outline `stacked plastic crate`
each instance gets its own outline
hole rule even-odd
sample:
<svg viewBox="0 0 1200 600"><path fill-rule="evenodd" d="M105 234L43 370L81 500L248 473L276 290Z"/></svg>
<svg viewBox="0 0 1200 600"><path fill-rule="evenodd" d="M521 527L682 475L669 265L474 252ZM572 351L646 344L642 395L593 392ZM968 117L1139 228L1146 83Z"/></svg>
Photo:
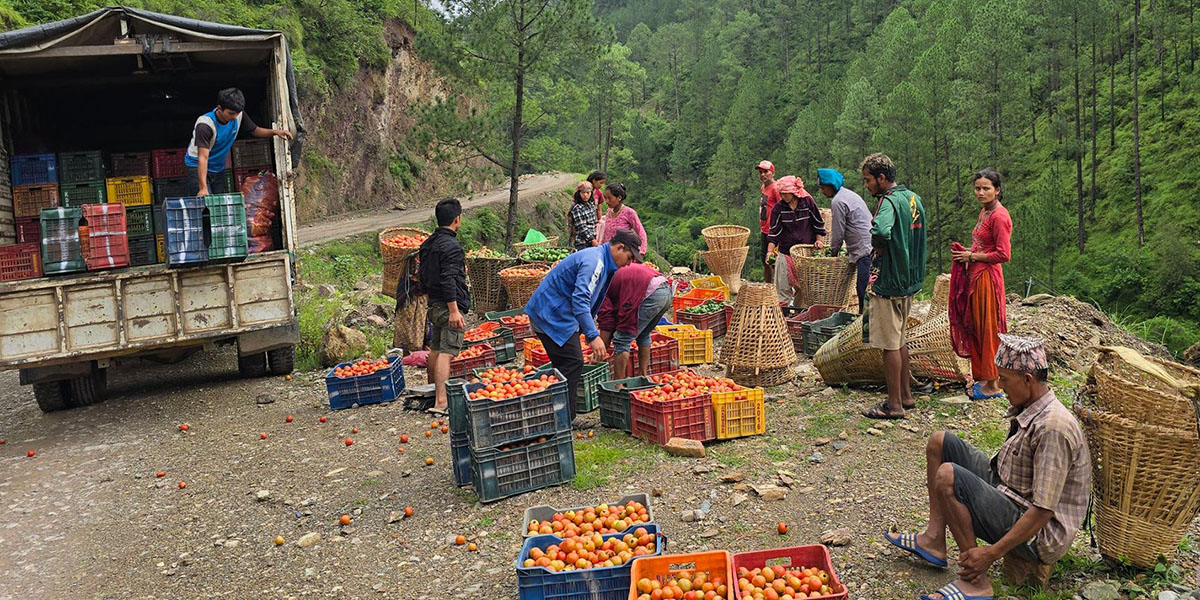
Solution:
<svg viewBox="0 0 1200 600"><path fill-rule="evenodd" d="M117 203L89 204L82 207L83 224L80 229L81 252L87 271L129 266L130 261L127 231L126 213L124 205Z"/></svg>
<svg viewBox="0 0 1200 600"><path fill-rule="evenodd" d="M206 208L208 259L214 261L224 260L233 261L245 259L248 253L248 244L245 208L242 193L233 194L210 194L204 198Z"/></svg>
<svg viewBox="0 0 1200 600"><path fill-rule="evenodd" d="M261 173L273 173L272 168L273 162L272 157L273 141L269 139L249 139L235 142L230 154L233 165L233 182L236 190L240 192L246 178Z"/></svg>
<svg viewBox="0 0 1200 600"><path fill-rule="evenodd" d="M39 220L41 209L60 207L58 163L56 156L51 154L13 156L10 163L13 195L13 212L16 243L41 243Z"/></svg>
<svg viewBox="0 0 1200 600"><path fill-rule="evenodd" d="M129 266L141 266L162 262L157 252L155 237L155 224L151 203L125 205L129 256ZM113 178L123 180L131 180L151 182L152 166L151 154L144 152L116 153L110 155L109 175ZM139 202L146 200L143 192L138 197Z"/></svg>
<svg viewBox="0 0 1200 600"><path fill-rule="evenodd" d="M44 208L40 213L40 222L42 242L41 247L44 273L48 275L83 271L85 266L81 246L81 232L82 208Z"/></svg>
<svg viewBox="0 0 1200 600"><path fill-rule="evenodd" d="M208 261L208 251L205 241L206 230L204 224L205 202L203 198L186 196L166 198L162 205L163 221L165 229L164 240L165 261L170 267L201 264Z"/></svg>

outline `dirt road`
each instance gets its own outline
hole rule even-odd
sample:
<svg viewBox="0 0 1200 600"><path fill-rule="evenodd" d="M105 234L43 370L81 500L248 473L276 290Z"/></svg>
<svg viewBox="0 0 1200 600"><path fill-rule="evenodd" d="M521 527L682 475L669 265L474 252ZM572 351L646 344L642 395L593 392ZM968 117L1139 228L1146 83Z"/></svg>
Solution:
<svg viewBox="0 0 1200 600"><path fill-rule="evenodd" d="M385 208L353 213L302 225L299 232L299 238L302 246L309 246L370 231L378 231L385 228L422 223L428 219L431 213L430 207L417 207L402 211L396 211ZM519 195L531 196L568 187L578 179L576 175L559 173L530 176L520 182ZM463 202L464 210L501 202L507 202L509 195L508 183L501 188L476 194Z"/></svg>

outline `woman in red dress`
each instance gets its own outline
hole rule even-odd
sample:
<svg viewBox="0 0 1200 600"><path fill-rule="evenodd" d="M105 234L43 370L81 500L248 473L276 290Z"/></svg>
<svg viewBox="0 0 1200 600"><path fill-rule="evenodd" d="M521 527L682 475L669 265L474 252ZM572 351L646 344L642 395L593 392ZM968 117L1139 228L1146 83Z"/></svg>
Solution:
<svg viewBox="0 0 1200 600"><path fill-rule="evenodd" d="M973 383L968 389L968 397L978 400L1002 396L994 361L999 342L998 334L1007 332L1005 305L1005 289L1002 264L1010 260L1012 223L1009 213L1002 204L1001 176L994 168L984 168L974 175L974 192L982 208L972 235L971 250L953 250L953 260L965 264L969 276L966 320L972 331L968 332Z"/></svg>

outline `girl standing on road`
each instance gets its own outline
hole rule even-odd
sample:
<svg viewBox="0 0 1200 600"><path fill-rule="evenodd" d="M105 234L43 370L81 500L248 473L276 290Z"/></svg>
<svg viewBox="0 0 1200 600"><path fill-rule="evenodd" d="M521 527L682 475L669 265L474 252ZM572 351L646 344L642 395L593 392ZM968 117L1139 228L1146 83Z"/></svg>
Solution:
<svg viewBox="0 0 1200 600"><path fill-rule="evenodd" d="M638 215L635 210L625 204L627 193L625 186L619 183L613 183L606 186L603 195L608 208L602 222L603 232L600 238L601 243L608 242L619 229L631 229L639 238L641 242L640 251L643 255L647 249L647 237Z"/></svg>

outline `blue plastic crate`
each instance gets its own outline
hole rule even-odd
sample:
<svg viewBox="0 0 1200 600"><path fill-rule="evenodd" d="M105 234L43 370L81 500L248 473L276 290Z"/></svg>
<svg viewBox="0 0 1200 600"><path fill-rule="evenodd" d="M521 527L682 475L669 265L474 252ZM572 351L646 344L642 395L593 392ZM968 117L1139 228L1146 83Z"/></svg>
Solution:
<svg viewBox="0 0 1200 600"><path fill-rule="evenodd" d="M164 213L166 253L166 262L170 266L202 263L208 261L208 250L205 240L204 214L205 202L203 198L191 197L168 198L161 209Z"/></svg>
<svg viewBox="0 0 1200 600"><path fill-rule="evenodd" d="M350 378L339 378L333 374L337 368L349 366L353 363L339 364L328 372L325 380L331 409L336 410L376 403L395 401L404 390L405 384L400 356L392 356L388 358L391 367L368 374Z"/></svg>
<svg viewBox="0 0 1200 600"><path fill-rule="evenodd" d="M631 570L633 562L644 557L635 557L623 565L570 571L554 572L544 567L522 567L534 547L544 549L563 541L555 535L539 535L526 538L516 563L519 600L627 600L630 594L631 580ZM666 538L660 534L656 523L641 524L649 534L656 535L655 551L645 556L660 556L666 547ZM602 535L603 540L621 539L625 533Z"/></svg>
<svg viewBox="0 0 1200 600"><path fill-rule="evenodd" d="M21 155L12 157L10 163L12 186L20 186L58 184L58 179L56 154L32 154L30 155Z"/></svg>
<svg viewBox="0 0 1200 600"><path fill-rule="evenodd" d="M571 481L575 476L575 464L573 451L572 434L568 431L548 438L544 441L509 447L505 446L486 450L470 449L473 487L480 501L486 503Z"/></svg>
<svg viewBox="0 0 1200 600"><path fill-rule="evenodd" d="M451 433L451 449L453 472L456 487L464 487L470 485L472 480L469 444L465 434L457 434Z"/></svg>
<svg viewBox="0 0 1200 600"><path fill-rule="evenodd" d="M508 443L571 431L566 378L555 369L552 374L560 380L545 390L505 400L466 400L466 430L472 449L486 449ZM487 385L482 383L469 383L463 389L468 395ZM539 378L546 371L538 371L525 377L526 380Z"/></svg>

